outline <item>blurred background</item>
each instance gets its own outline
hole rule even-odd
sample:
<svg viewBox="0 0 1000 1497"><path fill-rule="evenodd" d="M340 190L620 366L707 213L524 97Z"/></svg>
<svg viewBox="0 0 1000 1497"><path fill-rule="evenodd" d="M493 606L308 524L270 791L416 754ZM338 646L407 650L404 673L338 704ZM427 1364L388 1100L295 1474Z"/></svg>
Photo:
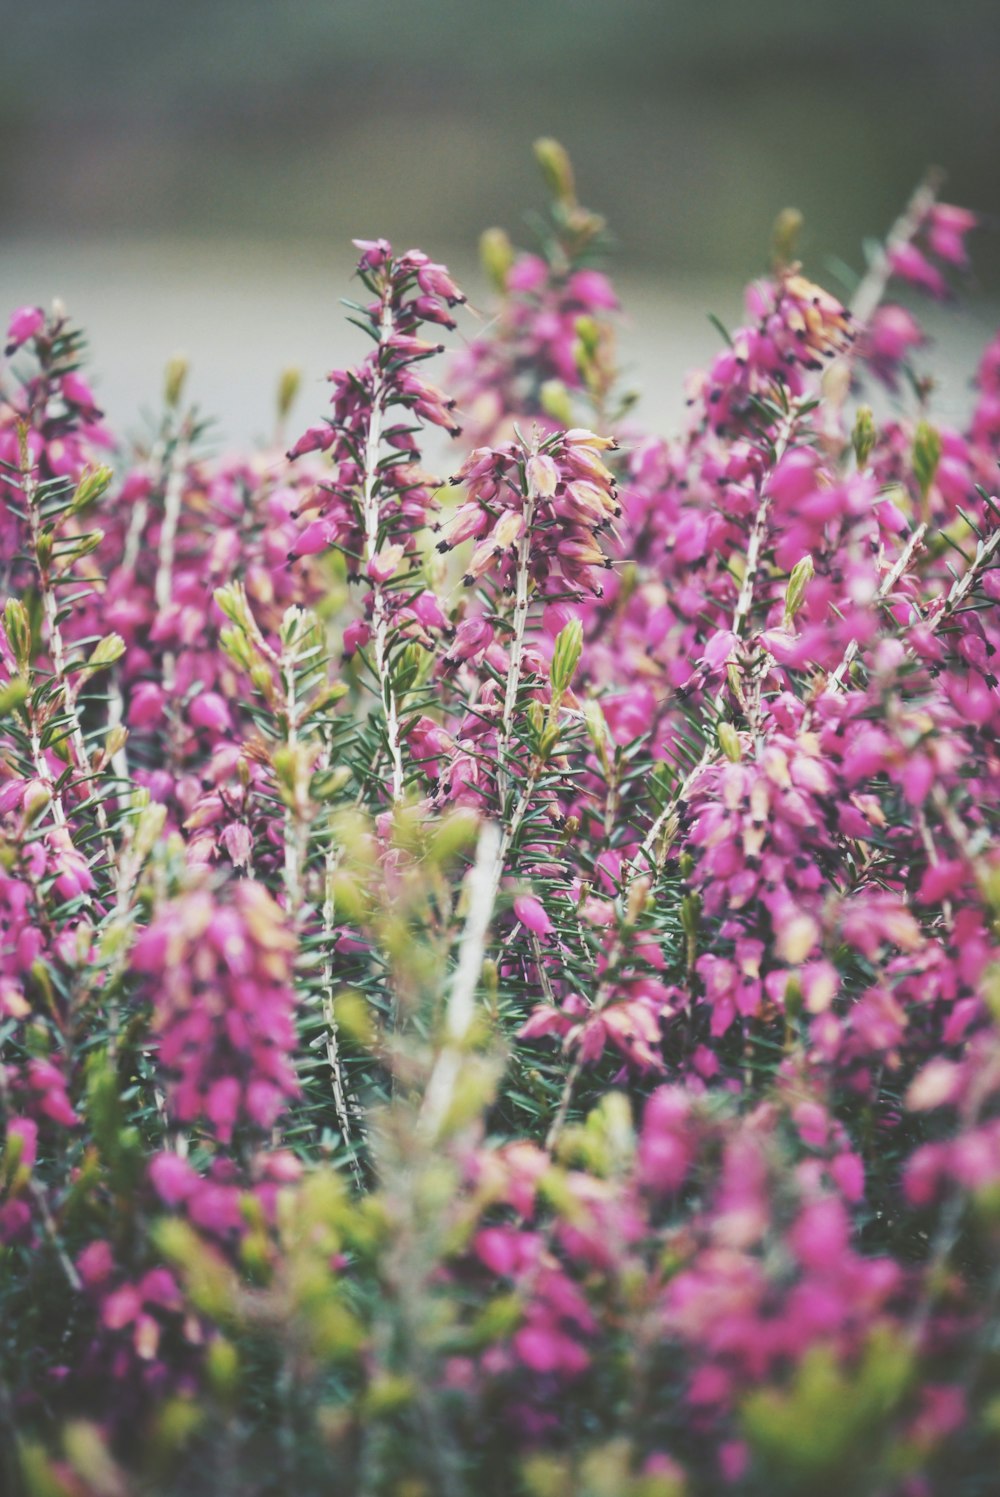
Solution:
<svg viewBox="0 0 1000 1497"><path fill-rule="evenodd" d="M193 358L193 392L219 419L219 439L244 440L269 429L273 386L283 365L300 364L307 380L299 417L322 409L321 374L361 350L339 307L353 266L350 237L383 235L446 260L487 306L475 259L479 230L496 222L526 243L525 211L543 200L530 149L538 134L557 135L572 152L582 201L606 215L619 243L615 271L628 311L622 349L652 425L667 429L681 408L680 377L719 346L705 311L736 320L742 283L764 267L774 215L789 203L806 214L801 249L808 273L836 289L842 264L861 267L863 240L884 232L929 163L948 171L947 197L996 218L1000 211L1000 20L999 0L530 0L1 0L0 13L0 309L61 296L89 330L95 378L110 417L121 429L141 431L141 408L156 406L163 362L178 350ZM976 236L973 299L939 328L947 351L944 406L962 404L966 369L1000 305L1000 232Z"/></svg>

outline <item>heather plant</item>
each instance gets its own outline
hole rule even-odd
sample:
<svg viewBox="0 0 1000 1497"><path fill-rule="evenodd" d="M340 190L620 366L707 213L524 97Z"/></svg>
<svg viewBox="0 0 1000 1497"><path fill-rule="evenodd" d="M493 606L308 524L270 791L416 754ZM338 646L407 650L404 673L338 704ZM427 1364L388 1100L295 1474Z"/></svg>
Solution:
<svg viewBox="0 0 1000 1497"><path fill-rule="evenodd" d="M482 254L499 306L478 324L448 271L421 252L361 240L353 320L371 345L286 454L297 381L282 377L273 447L213 458L176 361L150 438L127 446L108 433L83 370L85 344L62 307L14 312L0 397L0 1131L0 1489L14 1497L521 1492L526 1497L988 1494L1000 1449L1000 862L997 858L1000 338L986 345L963 427L939 419L918 302L959 290L976 217L942 201L936 176L921 185L855 285L823 290L795 259L796 215L778 219L770 271L747 290L745 322L688 386L688 419L674 438L647 432L615 368L618 300L604 269L604 222L580 204L566 152L548 140L536 148L552 201L530 252L488 230Z"/></svg>

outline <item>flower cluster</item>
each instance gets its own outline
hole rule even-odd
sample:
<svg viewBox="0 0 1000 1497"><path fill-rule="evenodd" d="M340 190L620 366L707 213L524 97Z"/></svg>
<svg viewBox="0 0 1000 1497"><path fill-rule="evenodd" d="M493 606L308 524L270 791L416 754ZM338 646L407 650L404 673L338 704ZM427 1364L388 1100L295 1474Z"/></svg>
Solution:
<svg viewBox="0 0 1000 1497"><path fill-rule="evenodd" d="M465 486L465 498L442 528L437 550L446 552L469 538L476 541L464 578L468 586L486 574L507 592L515 591L520 555L525 554L528 575L534 587L555 596L567 593L576 598L601 593L595 570L610 565L596 538L621 515L614 475L599 455L618 444L584 429L574 429L542 440L530 450L520 442L473 450L452 481Z"/></svg>
<svg viewBox="0 0 1000 1497"><path fill-rule="evenodd" d="M224 1145L239 1125L270 1129L297 1088L291 1059L295 1038L291 961L296 942L266 890L249 879L233 884L225 901L214 901L208 891L194 890L164 905L133 946L131 965L150 982L160 1063L170 1081L168 1112L179 1124L206 1121Z"/></svg>
<svg viewBox="0 0 1000 1497"><path fill-rule="evenodd" d="M598 265L602 222L579 205L566 152L546 140L536 150L553 198L539 251L518 254L497 230L482 245L501 309L436 386L424 377L464 298L442 264L381 241L357 241L367 357L331 377L332 409L285 452L294 377L281 380L275 437L262 451L208 458L175 362L152 435L117 459L81 367L83 343L62 309L16 311L0 393L0 1381L0 1488L55 1497L297 1490L311 1497L492 1490L575 1497L831 1492L887 1497L981 1497L996 1467L1000 1155L1000 667L1000 340L986 344L966 417L939 420L917 312L891 299L906 288L941 298L965 271L972 217L921 186L848 299L818 287L792 258L785 216L770 274L749 288L746 323L689 385L689 419L673 438L641 429L613 364L614 289ZM422 427L455 444L470 429L445 487L423 466Z"/></svg>
<svg viewBox="0 0 1000 1497"><path fill-rule="evenodd" d="M731 346L716 358L710 369L689 381L688 399L701 418L718 436L737 430L754 410L754 400L780 383L793 395L802 395L809 375L849 347L852 337L850 312L834 297L796 272L787 272L773 281L755 283L746 294L746 310L752 322L732 335Z"/></svg>

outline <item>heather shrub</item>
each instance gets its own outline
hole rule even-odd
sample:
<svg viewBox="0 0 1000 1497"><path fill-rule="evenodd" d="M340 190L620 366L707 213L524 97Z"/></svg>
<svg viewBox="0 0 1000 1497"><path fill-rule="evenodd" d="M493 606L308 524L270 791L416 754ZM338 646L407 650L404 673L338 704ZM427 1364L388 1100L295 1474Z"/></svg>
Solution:
<svg viewBox="0 0 1000 1497"><path fill-rule="evenodd" d="M530 252L491 229L482 242L497 314L474 323L448 270L422 253L361 240L353 318L369 345L292 446L212 458L179 362L168 368L158 429L132 450L108 431L85 376L83 339L62 308L14 312L0 397L0 548L5 579L0 658L0 1486L15 1497L522 1492L527 1497L988 1494L1000 1449L1000 855L998 851L1000 340L986 344L963 428L939 420L918 301L960 290L974 218L924 182L855 286L821 289L794 258L795 215L778 220L770 272L747 290L745 322L689 385L687 424L675 438L649 434L620 386L603 220L579 203L566 153L546 140L536 148L552 201ZM295 378L279 387L278 432L292 431Z"/></svg>

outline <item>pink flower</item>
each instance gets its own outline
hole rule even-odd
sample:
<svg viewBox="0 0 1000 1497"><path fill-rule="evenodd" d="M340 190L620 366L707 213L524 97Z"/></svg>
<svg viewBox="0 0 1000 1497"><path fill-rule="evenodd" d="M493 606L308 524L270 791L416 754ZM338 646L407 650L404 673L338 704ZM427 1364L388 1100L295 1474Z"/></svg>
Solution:
<svg viewBox="0 0 1000 1497"><path fill-rule="evenodd" d="M189 719L194 726L207 729L215 733L224 733L232 730L232 718L226 701L217 692L207 691L199 694L190 705L188 712Z"/></svg>
<svg viewBox="0 0 1000 1497"><path fill-rule="evenodd" d="M106 1282L111 1276L114 1270L114 1258L110 1243L104 1239L99 1239L90 1243L76 1258L76 1267L83 1282L88 1288L94 1288Z"/></svg>
<svg viewBox="0 0 1000 1497"><path fill-rule="evenodd" d="M127 719L131 727L138 728L152 727L162 720L165 701L165 693L162 687L154 682L142 682L133 691L127 714Z"/></svg>
<svg viewBox="0 0 1000 1497"><path fill-rule="evenodd" d="M30 1170L34 1165L37 1155L38 1125L34 1120L24 1117L13 1116L8 1118L6 1130L8 1141L17 1138L20 1142L20 1165Z"/></svg>
<svg viewBox="0 0 1000 1497"><path fill-rule="evenodd" d="M865 1173L863 1161L859 1155L853 1152L844 1152L834 1157L830 1162L829 1173L846 1201L854 1205L863 1199L865 1190Z"/></svg>
<svg viewBox="0 0 1000 1497"><path fill-rule="evenodd" d="M188 1199L199 1183L198 1175L187 1161L173 1152L163 1152L153 1156L149 1165L149 1176L156 1192L167 1206L176 1206Z"/></svg>
<svg viewBox="0 0 1000 1497"><path fill-rule="evenodd" d="M580 1376L587 1368L590 1360L584 1348L546 1318L523 1328L514 1335L514 1348L519 1358L530 1370L543 1374L560 1373L571 1378Z"/></svg>
<svg viewBox="0 0 1000 1497"><path fill-rule="evenodd" d="M948 293L947 284L940 271L936 269L921 251L914 244L906 244L892 249L889 254L889 261L894 275L902 279L937 298L945 298Z"/></svg>
<svg viewBox="0 0 1000 1497"><path fill-rule="evenodd" d="M8 355L14 352L25 343L36 336L45 327L45 314L41 308L27 306L16 310L11 316L8 326L8 340L6 350Z"/></svg>
<svg viewBox="0 0 1000 1497"><path fill-rule="evenodd" d="M131 1284L126 1284L108 1294L103 1301L101 1316L104 1325L110 1330L120 1330L136 1319L142 1308L142 1301L137 1288Z"/></svg>
<svg viewBox="0 0 1000 1497"><path fill-rule="evenodd" d="M969 261L965 238L980 223L976 214L953 205L937 202L931 208L926 229L928 245L936 256L947 263L960 268L967 268Z"/></svg>
<svg viewBox="0 0 1000 1497"><path fill-rule="evenodd" d="M514 903L514 911L517 918L524 927L536 935L544 938L549 936L553 929L551 921L540 901L536 897L529 895L516 896Z"/></svg>
<svg viewBox="0 0 1000 1497"><path fill-rule="evenodd" d="M841 1202L834 1197L828 1197L806 1206L793 1227L790 1240L793 1250L804 1267L820 1272L833 1272L841 1265L847 1250L849 1234L847 1217Z"/></svg>

